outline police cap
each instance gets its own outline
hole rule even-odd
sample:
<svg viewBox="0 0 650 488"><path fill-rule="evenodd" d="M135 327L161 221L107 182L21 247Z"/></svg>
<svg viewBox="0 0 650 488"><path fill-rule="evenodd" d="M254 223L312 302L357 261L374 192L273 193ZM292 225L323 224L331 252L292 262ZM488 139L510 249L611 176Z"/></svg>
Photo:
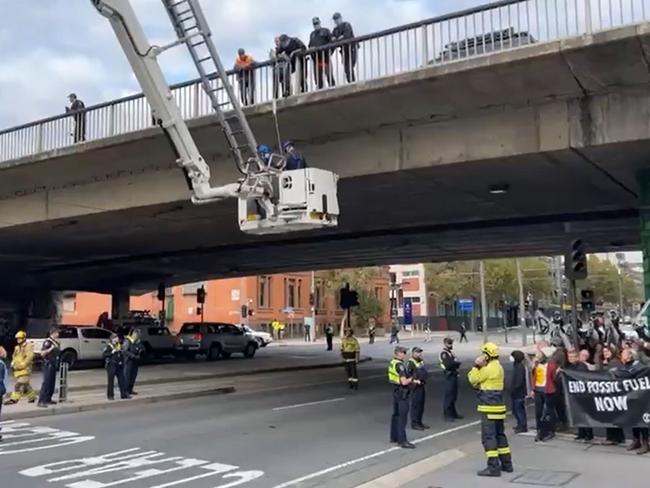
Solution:
<svg viewBox="0 0 650 488"><path fill-rule="evenodd" d="M394 353L396 354L401 353L407 353L407 348L402 346L396 346L394 349Z"/></svg>
<svg viewBox="0 0 650 488"><path fill-rule="evenodd" d="M412 348L412 353L419 353L423 352L423 349L419 347L416 346Z"/></svg>

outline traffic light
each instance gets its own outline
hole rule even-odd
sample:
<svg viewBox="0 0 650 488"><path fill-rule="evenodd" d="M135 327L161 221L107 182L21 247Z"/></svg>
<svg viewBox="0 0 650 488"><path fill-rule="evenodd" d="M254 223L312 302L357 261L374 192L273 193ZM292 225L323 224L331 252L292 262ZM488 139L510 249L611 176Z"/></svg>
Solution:
<svg viewBox="0 0 650 488"><path fill-rule="evenodd" d="M340 309L348 309L359 305L358 297L358 293L355 291L350 289L349 284L346 284L346 287L340 289Z"/></svg>
<svg viewBox="0 0 650 488"><path fill-rule="evenodd" d="M248 306L244 304L244 305L241 306L241 314L242 318L246 318L248 315Z"/></svg>
<svg viewBox="0 0 650 488"><path fill-rule="evenodd" d="M157 299L160 301L164 301L166 296L166 288L163 282L158 285L157 294Z"/></svg>
<svg viewBox="0 0 650 488"><path fill-rule="evenodd" d="M581 302L583 311L588 311L590 312L595 310L594 295L593 290L585 289L581 291Z"/></svg>
<svg viewBox="0 0 650 488"><path fill-rule="evenodd" d="M201 287L197 289L197 293L196 297L198 305L199 304L204 304L205 300L206 294L204 286L201 286Z"/></svg>
<svg viewBox="0 0 650 488"><path fill-rule="evenodd" d="M572 280L582 280L587 278L587 259L583 241L577 238L576 240L572 241L569 252L565 260L565 273L566 277Z"/></svg>

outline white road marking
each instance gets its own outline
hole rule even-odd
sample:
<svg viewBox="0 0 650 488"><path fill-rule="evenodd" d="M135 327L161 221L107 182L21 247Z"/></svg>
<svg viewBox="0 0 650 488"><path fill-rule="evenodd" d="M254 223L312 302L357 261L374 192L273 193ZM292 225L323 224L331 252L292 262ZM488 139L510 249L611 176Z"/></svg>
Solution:
<svg viewBox="0 0 650 488"><path fill-rule="evenodd" d="M401 449L400 447L396 446L342 463L320 471L309 474L275 486L272 488L285 488L299 485L304 482L359 463L382 456L391 452ZM481 421L473 421L459 426L442 431L414 440L413 443L417 444L440 437L459 431L479 425Z"/></svg>
<svg viewBox="0 0 650 488"><path fill-rule="evenodd" d="M279 411L298 408L322 404L329 403L344 401L346 399L342 397L341 398L337 398L325 400L311 402L291 405L287 406L273 408L272 411Z"/></svg>
<svg viewBox="0 0 650 488"><path fill-rule="evenodd" d="M436 454L413 464L397 470L371 481L358 486L355 488L391 488L408 486L407 484L457 461L465 457L465 453L457 449L450 449Z"/></svg>
<svg viewBox="0 0 650 488"><path fill-rule="evenodd" d="M15 423L11 422L2 423L2 432L4 439L11 441L0 444L0 455L14 454L48 449L86 442L94 439L94 436L83 436L78 433L58 430L48 427L32 426L28 423ZM24 439L26 438L32 438L27 440L11 440L14 439ZM32 446L25 447L28 443Z"/></svg>

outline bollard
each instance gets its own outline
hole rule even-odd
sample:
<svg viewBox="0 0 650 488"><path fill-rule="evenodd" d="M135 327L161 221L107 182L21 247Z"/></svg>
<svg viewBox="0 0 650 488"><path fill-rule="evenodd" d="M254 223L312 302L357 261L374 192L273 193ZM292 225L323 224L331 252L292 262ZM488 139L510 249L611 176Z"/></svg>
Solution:
<svg viewBox="0 0 650 488"><path fill-rule="evenodd" d="M69 364L66 362L61 362L59 372L59 403L67 402L68 382L68 376Z"/></svg>

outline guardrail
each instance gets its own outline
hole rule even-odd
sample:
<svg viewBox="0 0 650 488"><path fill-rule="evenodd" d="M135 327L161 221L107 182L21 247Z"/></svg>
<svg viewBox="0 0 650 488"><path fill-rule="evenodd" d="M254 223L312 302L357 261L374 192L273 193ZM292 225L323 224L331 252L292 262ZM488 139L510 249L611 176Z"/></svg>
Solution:
<svg viewBox="0 0 650 488"><path fill-rule="evenodd" d="M229 73L230 81L239 92L242 100L252 92L255 103L268 102L276 98L389 76L431 65L445 64L468 58L520 47L531 43L552 41L648 20L650 0L502 0L474 8L417 22L335 43L323 48L294 52L288 60L258 62L252 74L243 78L233 71ZM153 127L151 110L143 96L139 94L100 104L72 114L63 114L0 131L0 162L16 159L90 140L96 140ZM172 92L184 117L190 119L212 114L209 101L196 79L172 86ZM251 83L248 93L242 93L241 79Z"/></svg>

